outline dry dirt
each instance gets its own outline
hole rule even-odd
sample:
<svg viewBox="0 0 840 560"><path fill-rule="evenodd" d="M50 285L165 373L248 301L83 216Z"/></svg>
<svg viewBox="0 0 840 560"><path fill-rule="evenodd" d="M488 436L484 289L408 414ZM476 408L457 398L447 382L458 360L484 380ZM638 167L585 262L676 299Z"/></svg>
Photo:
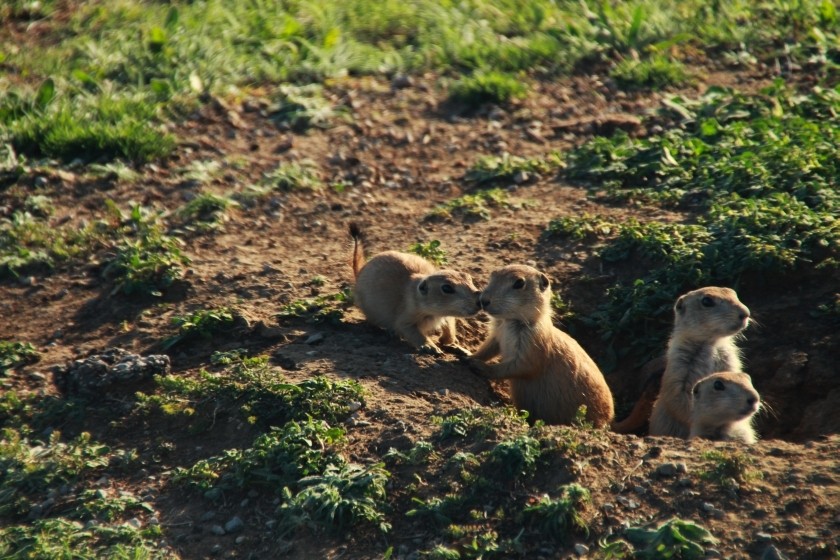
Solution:
<svg viewBox="0 0 840 560"><path fill-rule="evenodd" d="M253 207L234 209L219 232L186 237L184 251L192 260L182 281L159 300L113 295L100 281L95 260L0 284L0 338L32 342L41 353L41 362L15 371L4 387L55 393L52 378L31 374L115 346L141 354L160 353L159 342L174 332L170 319L204 307L233 306L252 324L277 328L250 328L228 338L177 346L171 356L175 375L193 376L215 350L243 347L254 353L269 354L291 382L319 375L359 380L369 395L358 426L349 428L349 455L362 461L374 459L390 447L406 448L434 432L428 418L475 406L502 406L505 388L478 378L453 357L414 356L407 345L366 324L358 310L349 309L340 325L279 322L275 314L284 303L313 295L334 293L350 284L348 221L355 220L366 228L370 253L438 239L453 265L467 270L482 284L494 268L511 263L529 263L548 273L557 291L581 314L593 309L605 289L629 272L604 264L575 242L541 238L549 219L586 212L644 220L680 220L680 213L641 207L630 208L603 203L585 189L548 176L510 187L510 198L523 202L520 208L494 209L491 221L425 220L430 209L467 191L462 175L480 154L534 156L568 148L618 125L640 134L643 127L625 116L643 116L658 104L660 95L619 93L592 76L539 84L528 100L504 109L488 108L468 114L446 104L438 78L429 74L398 90L382 79L353 79L330 84L327 95L351 114L352 121L302 133L281 130L260 112L259 102L212 101L172 128L182 141L173 159L141 168L141 181L89 180L70 169L41 172L57 207L54 223L77 223L101 211L107 198L126 209L131 201L159 209L174 210L203 188L181 178L177 170L198 160L224 161L226 170L204 189L218 194L242 190L281 162L306 158L316 162L325 181L347 180L346 191L278 193ZM747 367L768 406L756 423L763 440L748 451L764 477L729 492L696 476L709 465L699 457L702 450L737 450L738 445L607 434L580 435L593 446L592 456L570 471L593 493L590 537L578 539L597 551L597 538L628 523L638 525L676 516L700 522L722 541L716 548L722 557L759 558L780 551L791 558L837 558L840 542L840 391L837 366L840 350L837 327L809 313L838 289L838 278L805 270L784 279L746 278L737 289L756 319L743 344ZM117 484L153 494L167 540L184 559L210 557L213 545L222 544L221 558L379 558L390 545L398 558L435 544L435 530L413 519L397 517L389 537L364 532L341 539L312 534L287 547L263 528L274 507L270 496L229 496L221 507L167 484L166 471L251 438L250 428L230 418L197 438L128 418L115 429L93 408L85 426L95 438L149 450L164 440L173 442L175 451ZM621 364L607 375L621 413L628 411L643 384L636 364ZM215 507L218 521L239 514L246 523L243 544L211 533L201 514ZM718 83L753 89L766 77L707 71L696 90ZM574 557L573 543L533 543L531 557ZM486 329L482 319L465 324L461 344L476 349ZM597 361L604 359L602 344L581 326L574 334ZM0 194L12 210L36 178L31 176ZM660 477L655 470L664 462L685 463L688 474ZM101 396L107 402L120 403L151 384ZM393 487L391 499L399 512L409 499ZM569 283L584 273L594 280L583 285ZM315 332L324 336L318 345L303 342Z"/></svg>

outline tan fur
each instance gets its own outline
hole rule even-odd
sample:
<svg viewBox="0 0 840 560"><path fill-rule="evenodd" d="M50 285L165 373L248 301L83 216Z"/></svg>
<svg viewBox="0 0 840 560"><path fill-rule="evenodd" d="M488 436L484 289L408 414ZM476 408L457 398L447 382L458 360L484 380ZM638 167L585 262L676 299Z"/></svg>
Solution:
<svg viewBox="0 0 840 560"><path fill-rule="evenodd" d="M441 349L428 337L435 332L441 331L440 344L457 354L466 355L466 351L458 346L457 329L454 317L465 317L473 315L479 311L478 297L479 292L468 274L453 270L443 269L439 270L426 260L416 255L391 251L378 254L365 263L361 230L355 224L351 224L350 233L354 240L354 249L351 263L356 281L353 291L355 305L361 309L368 321L386 330L394 332L422 352L441 354Z"/></svg>
<svg viewBox="0 0 840 560"><path fill-rule="evenodd" d="M676 302L674 328L668 344L665 369L659 394L651 412L650 423L650 434L687 438L689 433L691 398L691 390L698 381L718 371L742 371L740 355L733 338L749 325L750 310L739 301L736 292L728 288L706 287L683 294Z"/></svg>
<svg viewBox="0 0 840 560"><path fill-rule="evenodd" d="M482 307L492 318L491 330L483 344L472 356L469 363L474 371L490 379L508 379L511 396L516 407L528 411L532 419L538 419L550 424L569 424L573 421L580 406L585 404L587 411L586 418L597 427L606 427L614 417L614 407L612 395L600 370L583 348L572 337L556 328L552 322L550 283L546 275L529 266L511 265L492 272L488 286L481 294ZM501 362L491 364L485 363L497 355L501 356Z"/></svg>
<svg viewBox="0 0 840 560"><path fill-rule="evenodd" d="M751 423L754 415L760 408L760 398L753 386L749 375L741 372L718 372L702 379L694 385L692 392L692 401L690 431L690 438L698 437L715 440L735 440L750 444L756 443L757 438Z"/></svg>

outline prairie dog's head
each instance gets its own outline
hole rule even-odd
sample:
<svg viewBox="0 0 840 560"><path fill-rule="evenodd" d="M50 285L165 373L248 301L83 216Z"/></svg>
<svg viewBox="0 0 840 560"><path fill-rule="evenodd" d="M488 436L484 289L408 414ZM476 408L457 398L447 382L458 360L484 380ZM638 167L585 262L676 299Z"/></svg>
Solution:
<svg viewBox="0 0 840 560"><path fill-rule="evenodd" d="M715 424L722 426L748 418L757 412L760 407L760 396L754 388L749 375L741 372L718 372L704 378L697 382L692 389L692 417L701 420L707 424Z"/></svg>
<svg viewBox="0 0 840 560"><path fill-rule="evenodd" d="M422 278L417 285L417 301L424 311L437 316L448 316L465 317L473 315L479 311L478 297L480 293L469 274L458 271L443 269Z"/></svg>
<svg viewBox="0 0 840 560"><path fill-rule="evenodd" d="M550 303L551 297L550 282L547 276L534 268L523 265L510 265L492 272L487 286L481 293L480 298L481 306L489 315L502 319L509 319L529 321L534 321L547 314L550 315Z"/></svg>
<svg viewBox="0 0 840 560"><path fill-rule="evenodd" d="M712 340L737 334L748 326L750 318L750 310L740 302L735 291L729 288L715 287L705 287L686 293L678 298L674 307L675 317L674 333L684 337L699 340Z"/></svg>

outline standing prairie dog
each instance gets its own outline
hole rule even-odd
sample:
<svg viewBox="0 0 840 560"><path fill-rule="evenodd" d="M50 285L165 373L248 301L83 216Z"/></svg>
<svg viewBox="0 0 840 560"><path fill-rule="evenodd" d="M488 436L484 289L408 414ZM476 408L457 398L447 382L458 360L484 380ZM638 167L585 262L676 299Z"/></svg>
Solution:
<svg viewBox="0 0 840 560"><path fill-rule="evenodd" d="M714 440L735 440L750 444L756 443L757 438L751 423L754 414L760 409L760 398L753 386L749 375L741 372L717 372L698 381L692 389L692 402L689 438L699 437Z"/></svg>
<svg viewBox="0 0 840 560"><path fill-rule="evenodd" d="M740 302L734 290L720 287L705 287L687 293L679 297L675 305L675 321L666 356L666 365L657 399L653 406L650 419L650 435L663 435L686 438L690 433L691 390L697 382L715 372L724 371L740 372L742 368L739 350L734 343L734 337L749 325L750 310Z"/></svg>
<svg viewBox="0 0 840 560"><path fill-rule="evenodd" d="M548 277L532 267L521 265L511 265L492 272L488 285L480 295L481 306L492 318L491 331L481 346L472 356L469 363L473 370L489 379L508 379L511 396L516 408L528 410L531 418L542 420L550 424L567 424L572 423L581 404L586 406L586 418L597 427L608 426L614 415L614 407L612 395L600 370L583 348L570 336L553 326L552 319L550 283ZM501 362L490 364L485 362L500 354Z"/></svg>
<svg viewBox="0 0 840 560"><path fill-rule="evenodd" d="M349 229L354 241L352 264L355 279L354 302L362 311L368 321L382 328L397 334L423 353L442 354L441 350L428 336L434 332L441 331L440 343L451 351L465 356L469 353L458 346L455 317L465 317L473 315L479 311L478 296L479 292L468 273L444 269L438 270L431 263L416 255L391 251L380 253L365 262L361 229L355 223L351 223Z"/></svg>

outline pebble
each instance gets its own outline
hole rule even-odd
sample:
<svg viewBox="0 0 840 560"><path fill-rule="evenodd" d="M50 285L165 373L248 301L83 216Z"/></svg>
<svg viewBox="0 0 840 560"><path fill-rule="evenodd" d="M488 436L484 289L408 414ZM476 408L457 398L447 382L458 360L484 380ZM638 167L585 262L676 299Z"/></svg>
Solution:
<svg viewBox="0 0 840 560"><path fill-rule="evenodd" d="M243 534L243 536L238 536L235 540L235 544L239 545L243 544L246 540L246 538Z"/></svg>
<svg viewBox="0 0 840 560"><path fill-rule="evenodd" d="M219 544L215 544L211 549L211 554L216 555L218 555L222 550L222 546Z"/></svg>
<svg viewBox="0 0 840 560"><path fill-rule="evenodd" d="M786 556L773 545L769 545L764 551L761 556L761 560L788 560Z"/></svg>
<svg viewBox="0 0 840 560"><path fill-rule="evenodd" d="M142 527L142 523L137 517L129 519L130 520L126 521L126 525L136 529L140 529Z"/></svg>
<svg viewBox="0 0 840 560"><path fill-rule="evenodd" d="M244 529L245 524L240 517L235 516L226 523L224 527L225 531L230 532L238 532Z"/></svg>
<svg viewBox="0 0 840 560"><path fill-rule="evenodd" d="M200 521L205 522L212 520L216 515L216 511L208 511L201 515L200 520Z"/></svg>
<svg viewBox="0 0 840 560"><path fill-rule="evenodd" d="M758 532L756 535L756 539L760 542L768 542L772 540L772 535L768 533L764 532Z"/></svg>
<svg viewBox="0 0 840 560"><path fill-rule="evenodd" d="M627 498L623 496L618 496L616 499L620 504L629 509L635 509L639 507L639 503L633 500Z"/></svg>
<svg viewBox="0 0 840 560"><path fill-rule="evenodd" d="M211 527L211 531L213 534L221 536L221 535L225 535L226 533L223 527L219 525L214 525Z"/></svg>
<svg viewBox="0 0 840 560"><path fill-rule="evenodd" d="M574 546L574 550L577 555L580 556L584 556L589 552L589 548L585 545L579 543Z"/></svg>
<svg viewBox="0 0 840 560"><path fill-rule="evenodd" d="M324 337L323 333L314 333L305 340L305 344L313 345L319 343L323 341L325 337Z"/></svg>
<svg viewBox="0 0 840 560"><path fill-rule="evenodd" d="M676 475L678 471L677 465L669 462L670 463L664 463L660 465L656 468L656 473L660 476L668 477L672 477Z"/></svg>

